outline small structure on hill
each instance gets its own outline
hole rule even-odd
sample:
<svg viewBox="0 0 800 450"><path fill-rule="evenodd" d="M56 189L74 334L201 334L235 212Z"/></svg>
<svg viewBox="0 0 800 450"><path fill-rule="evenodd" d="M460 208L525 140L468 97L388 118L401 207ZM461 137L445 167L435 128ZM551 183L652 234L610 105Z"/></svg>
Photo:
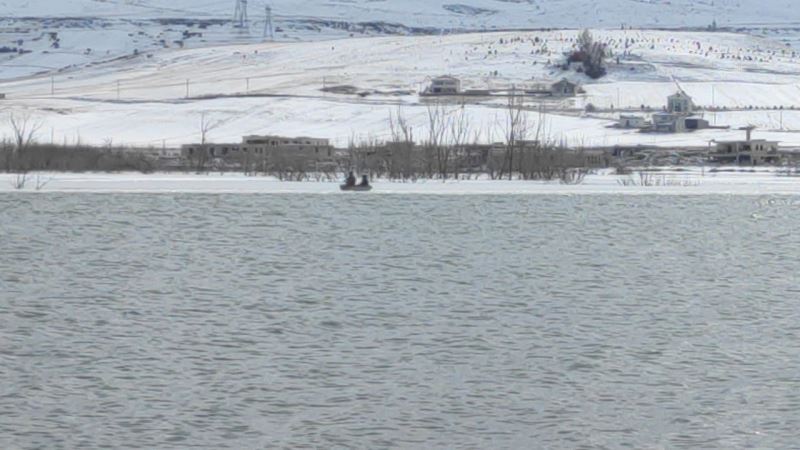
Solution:
<svg viewBox="0 0 800 450"><path fill-rule="evenodd" d="M780 159L778 141L769 141L762 139L752 139L752 132L755 127L746 127L741 129L746 131L746 139L738 141L720 141L716 142L716 151L709 156L712 161L723 163L745 164L754 166L766 163L777 163Z"/></svg>
<svg viewBox="0 0 800 450"><path fill-rule="evenodd" d="M573 97L577 95L580 90L580 86L576 83L574 83L563 77L560 81L553 83L550 87L550 95L557 97Z"/></svg>
<svg viewBox="0 0 800 450"><path fill-rule="evenodd" d="M441 76L433 79L430 84L423 93L423 95L437 96L454 95L459 95L461 92L461 82L457 77L449 76Z"/></svg>
<svg viewBox="0 0 800 450"><path fill-rule="evenodd" d="M685 121L683 116L668 112L659 112L652 115L652 131L660 133L680 133L685 131Z"/></svg>
<svg viewBox="0 0 800 450"><path fill-rule="evenodd" d="M683 89L679 88L678 92L672 95L667 98L667 112L679 115L688 116L693 114L695 107L692 97L687 94Z"/></svg>
<svg viewBox="0 0 800 450"><path fill-rule="evenodd" d="M708 122L701 118L692 116L696 108L692 98L682 89L678 86L678 92L672 95L667 98L667 104L664 111L656 113L652 115L652 122L651 131L661 133L680 133L690 130L695 130L704 128L708 128Z"/></svg>

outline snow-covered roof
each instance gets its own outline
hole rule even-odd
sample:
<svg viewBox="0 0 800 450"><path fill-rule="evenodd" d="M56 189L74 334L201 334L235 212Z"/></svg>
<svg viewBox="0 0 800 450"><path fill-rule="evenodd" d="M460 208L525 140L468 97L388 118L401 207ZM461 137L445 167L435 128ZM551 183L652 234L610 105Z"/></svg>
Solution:
<svg viewBox="0 0 800 450"><path fill-rule="evenodd" d="M667 98L682 98L691 100L693 98L686 93L683 91L681 90L671 95Z"/></svg>
<svg viewBox="0 0 800 450"><path fill-rule="evenodd" d="M459 79L453 76L449 75L442 75L444 76L439 76L432 79L435 81L460 81Z"/></svg>

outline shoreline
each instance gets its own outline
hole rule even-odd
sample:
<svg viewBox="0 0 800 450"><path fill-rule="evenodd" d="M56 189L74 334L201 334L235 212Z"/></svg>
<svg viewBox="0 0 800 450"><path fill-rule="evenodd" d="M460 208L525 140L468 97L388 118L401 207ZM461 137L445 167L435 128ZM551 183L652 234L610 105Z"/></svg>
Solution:
<svg viewBox="0 0 800 450"><path fill-rule="evenodd" d="M70 173L54 172L28 173L23 187L18 189L19 175L4 173L0 175L0 193L75 193L216 194L305 194L328 195L332 194L361 196L395 194L454 195L648 195L800 195L800 176L782 174L781 168L771 167L748 168L732 167L717 168L713 171L697 167L671 167L652 170L635 171L628 175L618 175L608 168L589 175L579 184L561 184L557 181L492 180L485 177L471 180L442 180L429 179L405 182L380 179L373 180L373 191L368 193L340 192L339 181L283 181L267 176L246 176L239 173L195 174L164 172L147 174L135 173Z"/></svg>

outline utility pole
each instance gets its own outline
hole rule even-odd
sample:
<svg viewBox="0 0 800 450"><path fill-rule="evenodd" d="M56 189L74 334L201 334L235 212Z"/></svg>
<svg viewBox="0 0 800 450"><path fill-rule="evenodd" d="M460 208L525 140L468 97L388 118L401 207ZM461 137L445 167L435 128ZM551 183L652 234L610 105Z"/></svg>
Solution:
<svg viewBox="0 0 800 450"><path fill-rule="evenodd" d="M185 92L186 90L185 97L187 99L189 98L190 88L189 89L190 84L190 80L188 79L186 79L186 87Z"/></svg>
<svg viewBox="0 0 800 450"><path fill-rule="evenodd" d="M711 87L712 89L712 106L716 106L715 101L715 86L713 83Z"/></svg>
<svg viewBox="0 0 800 450"><path fill-rule="evenodd" d="M55 90L55 85L54 76L51 76L51 96L54 96Z"/></svg>
<svg viewBox="0 0 800 450"><path fill-rule="evenodd" d="M116 98L117 96L117 101L120 101L120 82L118 79L116 82L116 89L117 93Z"/></svg>
<svg viewBox="0 0 800 450"><path fill-rule="evenodd" d="M717 115L715 99L715 86L713 83L711 87L712 91L712 99L713 119L715 127L717 123L716 118L717 120Z"/></svg>
<svg viewBox="0 0 800 450"><path fill-rule="evenodd" d="M246 94L250 95L249 94L250 86L250 78L246 78Z"/></svg>
<svg viewBox="0 0 800 450"><path fill-rule="evenodd" d="M265 25L263 39L264 37L265 41L268 37L270 41L274 41L274 31L272 17L272 10L270 6L266 4L265 9L266 16L265 21Z"/></svg>
<svg viewBox="0 0 800 450"><path fill-rule="evenodd" d="M248 20L247 15L247 6L248 0L236 0L236 3L234 15L234 26L237 28L246 28Z"/></svg>

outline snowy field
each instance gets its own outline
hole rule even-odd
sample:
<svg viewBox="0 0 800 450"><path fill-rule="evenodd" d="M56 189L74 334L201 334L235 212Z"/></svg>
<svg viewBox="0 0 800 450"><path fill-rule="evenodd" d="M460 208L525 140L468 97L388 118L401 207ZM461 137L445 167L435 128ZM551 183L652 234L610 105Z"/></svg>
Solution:
<svg viewBox="0 0 800 450"><path fill-rule="evenodd" d="M212 174L206 175L163 173L145 175L134 173L110 174L76 174L54 173L28 174L27 183L23 189L16 189L14 185L19 176L11 174L0 174L0 193L52 193L87 192L110 193L189 193L219 194L226 193L255 194L311 194L356 195L411 194L447 195L509 194L550 195L626 194L639 195L800 195L800 177L783 175L777 169L761 169L742 172L740 168L731 168L727 171L713 172L699 168L658 171L647 175L649 181L644 182L638 172L631 175L616 175L606 170L588 176L580 185L567 185L551 182L493 180L431 181L409 182L375 181L373 191L368 193L341 192L337 182L283 182L270 177L250 177L238 174Z"/></svg>
<svg viewBox="0 0 800 450"><path fill-rule="evenodd" d="M303 0L249 0L247 28L235 28L232 23L235 1L153 0L0 0L0 47L23 52L0 52L0 79L11 79L34 74L82 67L117 58L169 48L203 48L216 45L263 42L266 18L265 5L271 5L275 39L283 42L338 39L382 35L443 34L470 31L496 31L514 29L588 28L618 29L622 26L637 28L704 28L715 22L719 27L772 37L777 41L797 44L800 40L800 18L791 14L794 3L787 0L727 0L705 1L677 0L471 0L462 2L451 0Z"/></svg>
<svg viewBox="0 0 800 450"><path fill-rule="evenodd" d="M465 89L526 87L568 76L585 84L586 94L577 98L531 105L530 122L538 125L546 139L587 147L619 145L706 146L712 140L741 139L740 126L757 125L757 137L779 140L786 146L800 146L800 82L800 54L773 40L738 34L624 30L595 32L598 39L606 42L621 61L611 63L609 76L595 83L580 75L563 72L554 65L575 45L576 29L546 32L516 32L404 37L378 37L328 41L234 45L198 49L168 50L70 71L54 76L34 76L0 84L0 91L8 94L0 106L5 111L27 112L43 124L39 140L67 143L118 144L159 147L198 142L200 116L221 124L208 135L213 142L239 142L241 136L251 134L305 135L328 138L341 147L353 139L388 138L388 116L400 109L422 137L427 105L416 95L434 75L451 74L462 78ZM641 134L635 131L610 128L620 111L638 113L642 105L659 111L676 88L676 79L700 106L730 109L705 115L715 125L729 125L732 129L670 135ZM503 99L475 99L466 105L475 141L492 142L502 140ZM323 87L350 85L369 96L324 93ZM604 111L587 117L582 111L590 103ZM10 132L0 125L0 137ZM535 112L541 105L546 113Z"/></svg>

